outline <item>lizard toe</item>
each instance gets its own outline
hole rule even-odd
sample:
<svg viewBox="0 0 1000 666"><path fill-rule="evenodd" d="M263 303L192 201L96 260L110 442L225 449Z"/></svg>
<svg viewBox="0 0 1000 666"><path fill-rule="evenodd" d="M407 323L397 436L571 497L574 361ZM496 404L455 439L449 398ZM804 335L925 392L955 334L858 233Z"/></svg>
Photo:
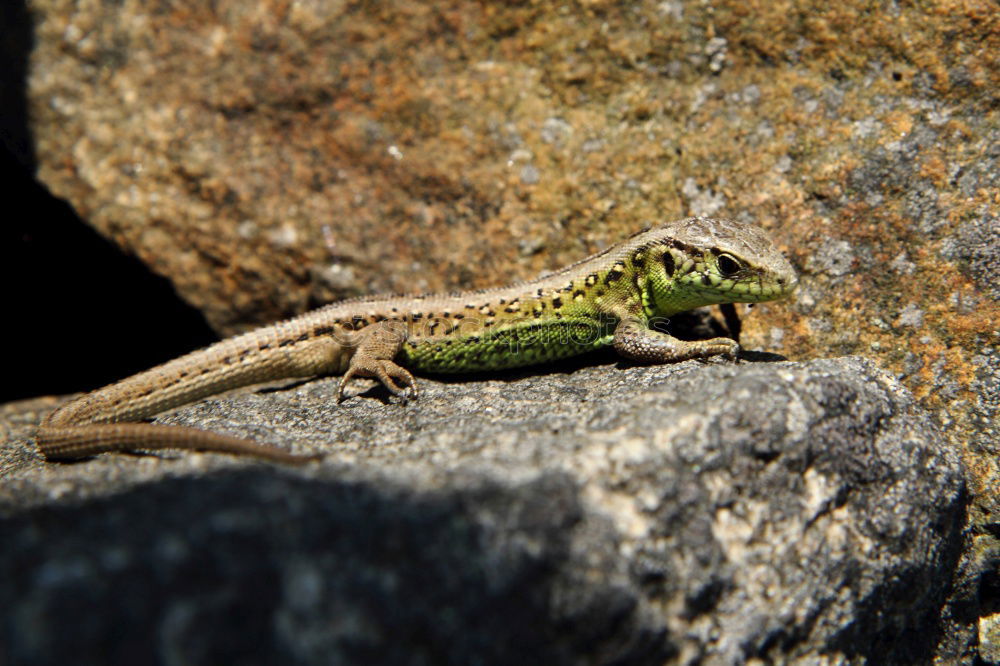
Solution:
<svg viewBox="0 0 1000 666"><path fill-rule="evenodd" d="M395 395L405 398L416 397L416 383L411 373L405 369L391 361L382 360L379 365L376 371L376 375L383 385ZM403 385L397 384L397 381Z"/></svg>

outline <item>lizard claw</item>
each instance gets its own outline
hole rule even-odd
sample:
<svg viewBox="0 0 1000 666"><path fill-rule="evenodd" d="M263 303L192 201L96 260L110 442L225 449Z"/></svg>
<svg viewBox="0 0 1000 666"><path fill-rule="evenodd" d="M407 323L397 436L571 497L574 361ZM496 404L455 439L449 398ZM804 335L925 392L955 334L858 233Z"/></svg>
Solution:
<svg viewBox="0 0 1000 666"><path fill-rule="evenodd" d="M352 367L343 375L338 385L336 396L336 401L339 405L344 399L344 390L347 384L348 380L354 376L354 371Z"/></svg>
<svg viewBox="0 0 1000 666"><path fill-rule="evenodd" d="M390 361L378 361L376 376L386 388L394 394L406 400L417 396L417 392L415 380L410 372L398 365ZM402 382L405 386L400 386L395 380Z"/></svg>

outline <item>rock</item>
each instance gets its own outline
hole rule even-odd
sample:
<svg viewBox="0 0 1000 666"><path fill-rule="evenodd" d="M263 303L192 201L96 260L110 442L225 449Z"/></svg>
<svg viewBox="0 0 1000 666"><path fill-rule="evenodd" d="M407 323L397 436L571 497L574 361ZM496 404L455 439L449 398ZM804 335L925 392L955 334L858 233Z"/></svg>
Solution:
<svg viewBox="0 0 1000 666"><path fill-rule="evenodd" d="M990 1L873 4L856 0L816 7L723 0L692 2L565 3L279 3L179 0L170 3L94 2L15 0L0 8L1 144L96 230L168 280L223 335L352 294L484 287L542 273L604 248L649 223L706 210L766 227L802 272L796 304L764 304L744 329L745 342L800 360L863 353L902 380L941 428L944 446L965 456L971 533L989 549L1000 547L1000 462L997 452L998 283L996 194L1000 172L996 8ZM95 268L109 265L63 227L43 226L52 209L31 205L31 218L9 220L7 280L18 287L13 309L37 325L8 327L9 348L21 350L28 372L4 375L23 395L70 390L28 382L47 375L66 381L72 359L92 358L100 368L76 386L96 385L107 368L150 365L174 353L152 331L182 327L132 275L94 281ZM956 574L980 586L961 593L960 623L990 638L1000 594L986 576ZM117 336L136 341L155 358L122 360ZM113 307L72 309L86 294ZM37 251L39 237L62 246L63 252ZM43 305L25 316L17 301ZM44 280L19 267L43 266ZM972 654L976 637L953 654Z"/></svg>
<svg viewBox="0 0 1000 666"><path fill-rule="evenodd" d="M297 470L210 454L178 454L176 458L112 455L70 465L42 464L21 437L3 450L6 481L0 489L6 582L0 594L8 619L0 630L11 663L514 663L737 664L757 659L770 663L927 663L942 635L940 616L962 543L964 489L960 465L935 424L898 383L867 360L851 357L798 363L689 363L658 367L568 366L562 372L510 373L499 378L442 382L422 379L419 401L388 405L378 387L335 405L335 379L202 402L160 420L241 434L295 449L327 452L324 462Z"/></svg>
<svg viewBox="0 0 1000 666"><path fill-rule="evenodd" d="M398 6L341 3L173 2L167 10L145 3L75 3L57 0L14 0L0 10L0 49L12 66L0 70L6 104L0 114L0 140L88 223L164 277L223 335L356 293L486 287L556 268L621 239L650 222L706 211L764 225L800 266L811 322L783 307L768 309L768 324L786 330L779 352L793 359L870 352L881 366L901 374L911 353L931 368L943 355L955 386L978 371L972 359L997 342L995 191L1000 180L1000 141L994 92L1000 84L992 54L1000 48L989 0L877 7L851 0L817 14L803 6L750 12L743 1L587 3L568 13L561 3L404 3ZM945 423L950 446L959 447L977 432L965 413L978 394L936 391L930 373L911 373L906 386ZM969 486L988 503L999 502L1000 470L988 457L974 456ZM910 301L926 315L924 325L881 328L857 325ZM141 300L100 283L90 286L110 303ZM87 322L109 338L125 325L104 315ZM766 327L750 326L745 334L759 346L768 341ZM61 282L77 286L89 271L65 273ZM25 347L40 336L27 328L14 342ZM32 300L49 300L55 279ZM78 251L72 234L65 234L70 255ZM546 252L523 251L525 238Z"/></svg>
<svg viewBox="0 0 1000 666"><path fill-rule="evenodd" d="M1000 215L984 215L984 216L964 223L958 230L954 238L948 239L943 245L941 254L946 258L960 261L968 274L991 299L1000 301Z"/></svg>

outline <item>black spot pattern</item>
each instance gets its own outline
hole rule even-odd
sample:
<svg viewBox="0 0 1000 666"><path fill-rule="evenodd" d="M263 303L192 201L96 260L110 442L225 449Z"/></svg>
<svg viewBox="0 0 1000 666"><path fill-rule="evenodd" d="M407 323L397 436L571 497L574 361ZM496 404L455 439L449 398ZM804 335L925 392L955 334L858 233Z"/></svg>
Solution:
<svg viewBox="0 0 1000 666"><path fill-rule="evenodd" d="M663 265L667 276L673 276L674 272L676 269L676 264L672 253L668 250L663 253L662 260Z"/></svg>

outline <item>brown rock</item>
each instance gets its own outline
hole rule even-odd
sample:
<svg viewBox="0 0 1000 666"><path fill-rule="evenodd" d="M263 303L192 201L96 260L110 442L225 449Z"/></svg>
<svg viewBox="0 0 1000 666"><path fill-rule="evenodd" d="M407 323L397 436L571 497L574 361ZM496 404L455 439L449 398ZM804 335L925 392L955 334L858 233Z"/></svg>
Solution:
<svg viewBox="0 0 1000 666"><path fill-rule="evenodd" d="M103 233L162 273L224 333L354 293L478 287L533 275L616 241L647 222L705 211L758 222L772 231L804 273L797 304L761 306L746 322L744 342L801 359L859 352L897 374L945 427L947 442L966 457L976 533L1000 534L1000 452L997 443L1000 307L993 282L1000 162L999 68L1000 16L991 0L940 0L875 8L859 0L842 3L737 1L617 3L405 3L379 4L224 2L100 3L38 0L30 4L37 26L28 93L41 180ZM909 262L905 274L891 267L902 252Z"/></svg>

